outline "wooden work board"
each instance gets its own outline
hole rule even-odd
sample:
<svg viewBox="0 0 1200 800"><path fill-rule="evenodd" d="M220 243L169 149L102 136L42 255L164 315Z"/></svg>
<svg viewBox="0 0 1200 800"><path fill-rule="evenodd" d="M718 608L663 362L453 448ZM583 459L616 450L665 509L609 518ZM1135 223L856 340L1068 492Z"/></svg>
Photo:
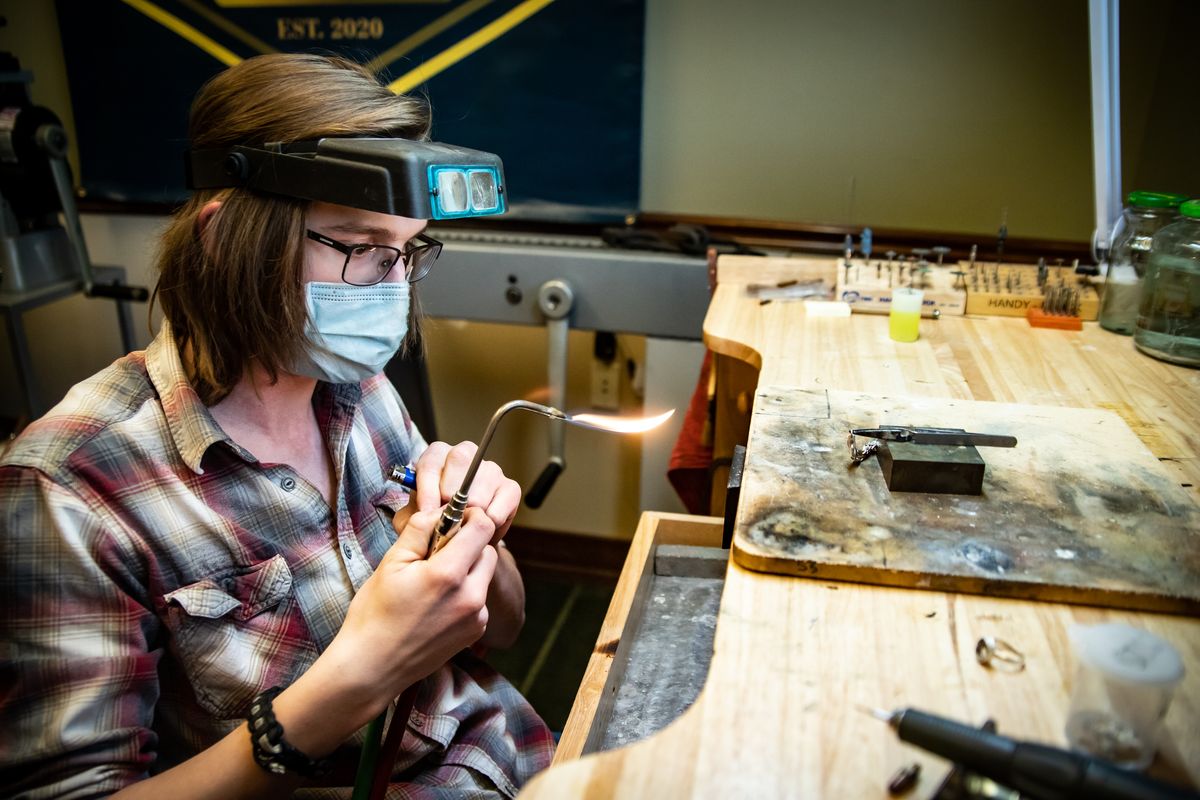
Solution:
<svg viewBox="0 0 1200 800"><path fill-rule="evenodd" d="M1200 612L1200 510L1118 415L1109 411L932 398L879 396L843 391L766 385L757 392L732 554L738 564L753 570L886 585L1193 614ZM876 458L851 468L846 440L848 429L889 424L947 427L1017 436L1016 448L978 448L987 465L982 496L889 492Z"/></svg>

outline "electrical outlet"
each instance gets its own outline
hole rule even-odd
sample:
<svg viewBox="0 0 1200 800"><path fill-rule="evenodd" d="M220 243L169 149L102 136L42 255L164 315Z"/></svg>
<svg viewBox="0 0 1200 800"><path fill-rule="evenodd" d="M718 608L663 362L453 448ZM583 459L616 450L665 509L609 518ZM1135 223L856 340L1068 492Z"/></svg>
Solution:
<svg viewBox="0 0 1200 800"><path fill-rule="evenodd" d="M597 359L592 359L591 389L591 407L598 409L612 411L619 411L620 404L621 359L614 358L607 362Z"/></svg>

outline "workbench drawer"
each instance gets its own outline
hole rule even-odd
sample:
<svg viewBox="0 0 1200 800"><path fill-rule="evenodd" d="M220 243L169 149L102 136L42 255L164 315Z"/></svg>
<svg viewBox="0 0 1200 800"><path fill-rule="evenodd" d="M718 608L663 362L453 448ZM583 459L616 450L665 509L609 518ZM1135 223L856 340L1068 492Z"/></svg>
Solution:
<svg viewBox="0 0 1200 800"><path fill-rule="evenodd" d="M640 520L612 599L557 748L554 764L562 763L604 748L605 738L638 631L646 619L655 580L655 559L670 551L672 564L684 564L686 573L690 562L696 574L719 575L722 582L725 563L718 564L722 534L721 518L653 512L644 512Z"/></svg>

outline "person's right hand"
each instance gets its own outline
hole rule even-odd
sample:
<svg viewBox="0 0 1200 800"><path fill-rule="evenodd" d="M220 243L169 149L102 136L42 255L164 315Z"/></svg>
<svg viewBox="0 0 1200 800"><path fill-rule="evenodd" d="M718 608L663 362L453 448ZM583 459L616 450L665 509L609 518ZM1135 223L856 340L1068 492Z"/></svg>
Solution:
<svg viewBox="0 0 1200 800"><path fill-rule="evenodd" d="M346 619L323 658L334 658L339 667L334 673L349 682L349 689L375 695L376 713L411 684L434 672L456 653L480 639L488 623L487 594L497 562L497 552L489 543L495 532L495 526L482 508L469 508L463 517L461 529L437 553L427 555L431 537L440 515L440 509L414 513L371 577L366 581L349 606Z"/></svg>

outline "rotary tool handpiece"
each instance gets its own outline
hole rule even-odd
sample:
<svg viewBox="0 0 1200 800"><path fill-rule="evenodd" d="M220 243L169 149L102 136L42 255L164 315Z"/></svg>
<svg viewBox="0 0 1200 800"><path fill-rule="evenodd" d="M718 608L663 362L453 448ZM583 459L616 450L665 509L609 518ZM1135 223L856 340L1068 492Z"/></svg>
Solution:
<svg viewBox="0 0 1200 800"><path fill-rule="evenodd" d="M1200 795L1158 782L1098 759L1067 750L1032 743L1022 742L920 711L906 709L896 713L890 723L896 730L900 739L927 750L1030 797L1045 800L1080 798L1099 800L1197 800Z"/></svg>

